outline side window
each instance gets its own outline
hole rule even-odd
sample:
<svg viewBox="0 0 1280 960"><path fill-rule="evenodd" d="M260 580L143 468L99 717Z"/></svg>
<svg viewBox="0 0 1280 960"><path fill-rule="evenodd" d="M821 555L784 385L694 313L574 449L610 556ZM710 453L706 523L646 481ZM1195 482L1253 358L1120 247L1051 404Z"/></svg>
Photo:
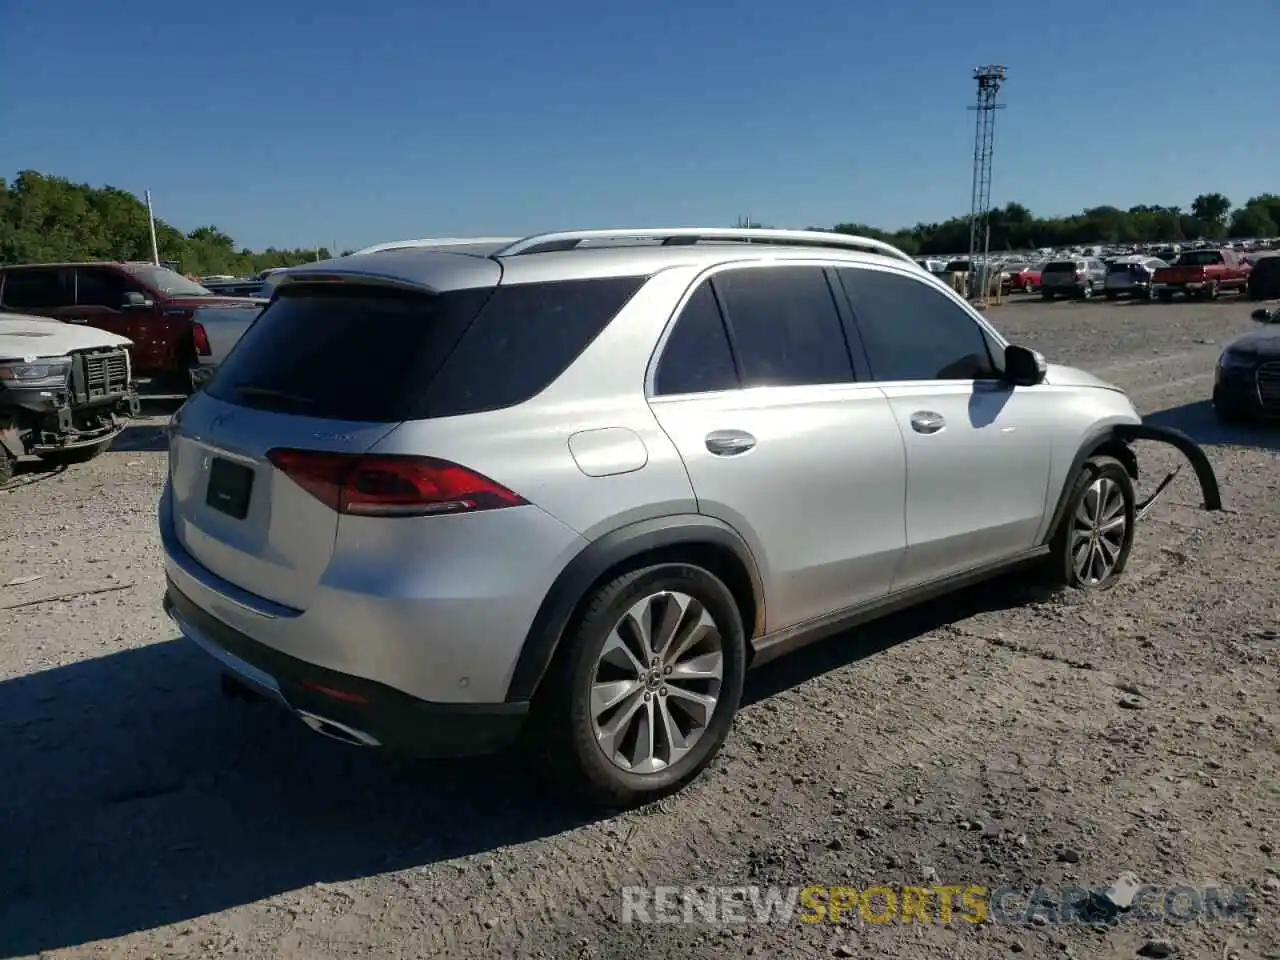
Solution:
<svg viewBox="0 0 1280 960"><path fill-rule="evenodd" d="M425 400L425 417L443 417L501 409L527 401L555 381L599 335L644 283L646 277L614 277L606 278L503 285L497 287L432 381Z"/></svg>
<svg viewBox="0 0 1280 960"><path fill-rule="evenodd" d="M99 306L117 310L121 309L124 299L124 294L131 288L121 276L109 270L80 268L77 272L77 306Z"/></svg>
<svg viewBox="0 0 1280 960"><path fill-rule="evenodd" d="M988 379L997 376L998 367L991 354L992 345L982 327L951 299L923 281L884 271L843 267L838 271L850 298L858 328L875 379L880 382L959 379Z"/></svg>
<svg viewBox="0 0 1280 960"><path fill-rule="evenodd" d="M799 266L733 268L715 276L713 283L725 310L743 386L807 385L851 382L855 378L840 318L824 272L821 267Z"/></svg>
<svg viewBox="0 0 1280 960"><path fill-rule="evenodd" d="M671 395L708 392L735 389L739 386L738 377L720 309L709 282L704 282L699 285L682 310L664 347L655 375L654 388L655 395Z"/></svg>
<svg viewBox="0 0 1280 960"><path fill-rule="evenodd" d="M33 268L6 271L6 278L3 291L4 305L11 308L31 310L55 309L74 305L74 274L70 270L62 268Z"/></svg>

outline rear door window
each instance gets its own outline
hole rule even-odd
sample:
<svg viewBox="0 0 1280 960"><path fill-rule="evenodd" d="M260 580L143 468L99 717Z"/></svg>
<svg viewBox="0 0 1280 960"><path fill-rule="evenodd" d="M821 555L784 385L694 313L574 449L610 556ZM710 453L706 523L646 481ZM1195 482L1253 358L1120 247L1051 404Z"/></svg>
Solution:
<svg viewBox="0 0 1280 960"><path fill-rule="evenodd" d="M1078 270L1078 265L1076 261L1055 261L1047 264L1041 272L1045 274L1064 273L1074 273Z"/></svg>
<svg viewBox="0 0 1280 960"><path fill-rule="evenodd" d="M699 285L682 310L664 346L654 379L654 393L659 396L713 392L738 388L739 383L736 368L720 309L710 283L705 281Z"/></svg>
<svg viewBox="0 0 1280 960"><path fill-rule="evenodd" d="M743 387L768 386L815 385L852 382L855 377L837 306L823 268L814 266L775 266L730 269L717 274L712 281L725 314Z"/></svg>
<svg viewBox="0 0 1280 960"><path fill-rule="evenodd" d="M70 268L44 267L34 268L11 269L6 271L3 289L3 306L24 310L52 310L73 306L75 302L75 274Z"/></svg>

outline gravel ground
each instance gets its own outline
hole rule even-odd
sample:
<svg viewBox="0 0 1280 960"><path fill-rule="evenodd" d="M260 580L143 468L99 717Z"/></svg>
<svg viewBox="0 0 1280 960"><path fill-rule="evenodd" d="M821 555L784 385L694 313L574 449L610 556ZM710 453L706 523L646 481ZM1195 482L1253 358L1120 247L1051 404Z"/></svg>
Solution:
<svg viewBox="0 0 1280 960"><path fill-rule="evenodd" d="M1144 414L1186 430L1207 446L1224 487L1228 511L1206 514L1187 470L1141 530L1124 582L1102 595L1048 595L1008 578L838 637L754 673L732 740L708 774L675 800L621 817L587 820L537 793L509 762L410 763L328 742L264 705L224 703L211 662L179 640L160 612L161 556L152 514L164 473L160 417L134 426L108 455L60 473L25 471L0 496L0 955L80 957L587 957L863 956L876 958L1173 955L1208 958L1280 956L1278 721L1280 535L1276 431L1216 426L1206 402L1220 345L1251 326L1247 303L1096 305L1016 301L991 311L1002 330L1058 361L1079 365L1127 388ZM917 924L821 923L649 925L620 923L624 885L910 885L1106 887L1128 870L1147 883L1247 886L1250 906L1236 916L1191 922ZM1158 447L1141 450L1149 488L1174 460Z"/></svg>

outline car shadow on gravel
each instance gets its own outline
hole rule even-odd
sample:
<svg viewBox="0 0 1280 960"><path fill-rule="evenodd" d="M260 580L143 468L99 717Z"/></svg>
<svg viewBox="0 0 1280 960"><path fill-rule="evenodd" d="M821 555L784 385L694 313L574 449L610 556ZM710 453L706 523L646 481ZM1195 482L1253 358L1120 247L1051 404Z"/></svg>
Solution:
<svg viewBox="0 0 1280 960"><path fill-rule="evenodd" d="M168 450L168 437L166 425L130 423L113 441L111 450L118 452L162 452Z"/></svg>
<svg viewBox="0 0 1280 960"><path fill-rule="evenodd" d="M410 868L553 835L585 823L587 819L529 786L501 759L423 763L360 750L320 738L272 705L225 701L218 692L217 670L198 649L176 639L0 682L0 957L21 956L173 924L322 882L336 882Z"/></svg>
<svg viewBox="0 0 1280 960"><path fill-rule="evenodd" d="M1234 423L1224 423L1217 418L1211 402L1206 400L1165 409L1143 417L1148 424L1174 428L1185 433L1201 445L1226 445L1245 446L1263 450L1280 451L1280 424L1252 422Z"/></svg>
<svg viewBox="0 0 1280 960"><path fill-rule="evenodd" d="M422 763L326 741L269 704L225 701L218 692L217 669L202 652L176 639L0 682L0 770L5 772L0 814L0 957L22 956L170 925L313 885L408 869L561 833L587 823L590 818L535 789L509 758ZM1007 576L883 619L792 654L749 675L745 700L751 703L975 613L1019 605L1030 597L1025 580Z"/></svg>
<svg viewBox="0 0 1280 960"><path fill-rule="evenodd" d="M759 702L838 668L852 664L935 630L979 614L1014 608L1044 597L1047 592L1025 573L1014 572L906 609L813 644L761 667L748 675L744 692L744 705Z"/></svg>

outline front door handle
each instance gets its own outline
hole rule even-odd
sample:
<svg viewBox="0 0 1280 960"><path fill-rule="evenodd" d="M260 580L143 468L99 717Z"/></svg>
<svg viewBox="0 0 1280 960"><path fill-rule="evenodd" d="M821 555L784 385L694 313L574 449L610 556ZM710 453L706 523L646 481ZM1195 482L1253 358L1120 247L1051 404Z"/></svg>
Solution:
<svg viewBox="0 0 1280 960"><path fill-rule="evenodd" d="M917 433L926 434L933 434L942 430L946 424L945 419L940 414L929 411L919 411L911 415L910 421L912 429Z"/></svg>
<svg viewBox="0 0 1280 960"><path fill-rule="evenodd" d="M705 444L708 451L717 456L732 456L744 453L752 449L756 444L756 438L745 431L733 430L723 430L710 433L705 439Z"/></svg>

